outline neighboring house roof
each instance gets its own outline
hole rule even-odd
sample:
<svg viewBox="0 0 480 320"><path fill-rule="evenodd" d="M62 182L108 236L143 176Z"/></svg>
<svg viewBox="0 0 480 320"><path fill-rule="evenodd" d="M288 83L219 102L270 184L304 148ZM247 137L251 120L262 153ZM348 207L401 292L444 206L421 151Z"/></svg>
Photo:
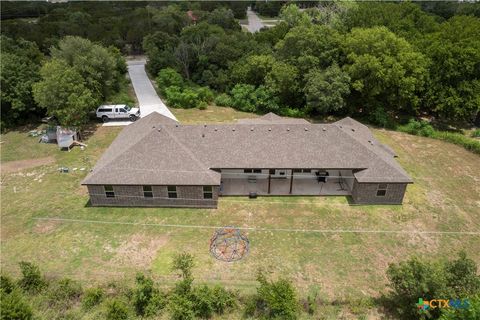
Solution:
<svg viewBox="0 0 480 320"><path fill-rule="evenodd" d="M366 126L350 118L346 118L331 124L312 124L302 119L290 119L271 114L258 118L252 123L241 121L235 124L199 125L182 125L157 113L153 113L125 128L100 159L93 170L82 183L87 184L103 184L216 185L220 184L221 174L211 169L242 168L273 168L294 169L298 168L353 169L358 182L387 182L408 183L412 182L405 171L397 164L392 154L377 141Z"/></svg>

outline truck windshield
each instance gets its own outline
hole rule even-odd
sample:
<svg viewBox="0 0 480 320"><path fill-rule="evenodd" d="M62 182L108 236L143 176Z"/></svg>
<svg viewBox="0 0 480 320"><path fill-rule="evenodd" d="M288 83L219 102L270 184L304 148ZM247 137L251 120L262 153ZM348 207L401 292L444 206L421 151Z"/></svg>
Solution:
<svg viewBox="0 0 480 320"><path fill-rule="evenodd" d="M127 111L130 111L131 109L131 107L127 105L126 104L123 108Z"/></svg>

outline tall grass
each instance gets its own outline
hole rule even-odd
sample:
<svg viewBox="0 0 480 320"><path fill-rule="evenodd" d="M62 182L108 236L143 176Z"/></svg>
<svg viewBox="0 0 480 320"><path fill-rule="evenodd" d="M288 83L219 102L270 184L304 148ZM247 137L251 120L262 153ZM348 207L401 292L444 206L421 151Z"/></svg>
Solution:
<svg viewBox="0 0 480 320"><path fill-rule="evenodd" d="M446 141L463 147L468 150L477 154L480 154L480 142L476 140L459 133L450 132L446 131L440 131L433 128L428 122L424 121L419 121L412 119L405 125L397 126L396 128L398 131L405 132L410 134L433 138Z"/></svg>

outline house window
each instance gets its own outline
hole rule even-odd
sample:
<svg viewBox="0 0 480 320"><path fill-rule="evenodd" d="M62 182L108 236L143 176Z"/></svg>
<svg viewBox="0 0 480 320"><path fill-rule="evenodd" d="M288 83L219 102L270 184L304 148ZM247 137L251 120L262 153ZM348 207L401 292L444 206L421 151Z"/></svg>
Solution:
<svg viewBox="0 0 480 320"><path fill-rule="evenodd" d="M147 186L143 186L143 194L145 198L153 198L153 193L152 186L146 185Z"/></svg>
<svg viewBox="0 0 480 320"><path fill-rule="evenodd" d="M387 186L389 185L385 184L379 184L378 187L376 195L380 197L386 196L387 190Z"/></svg>
<svg viewBox="0 0 480 320"><path fill-rule="evenodd" d="M204 186L203 189L203 198L206 199L213 199L213 187L211 186Z"/></svg>
<svg viewBox="0 0 480 320"><path fill-rule="evenodd" d="M111 185L105 185L104 188L105 192L105 196L108 198L115 198L115 193L113 189L113 186Z"/></svg>
<svg viewBox="0 0 480 320"><path fill-rule="evenodd" d="M302 169L293 169L293 173L301 173L302 171Z"/></svg>
<svg viewBox="0 0 480 320"><path fill-rule="evenodd" d="M260 169L253 169L253 173L260 173L263 171Z"/></svg>
<svg viewBox="0 0 480 320"><path fill-rule="evenodd" d="M244 169L244 173L253 173L253 170L251 169Z"/></svg>
<svg viewBox="0 0 480 320"><path fill-rule="evenodd" d="M283 170L279 171L278 170L278 174L282 176L285 176L286 172Z"/></svg>
<svg viewBox="0 0 480 320"><path fill-rule="evenodd" d="M177 198L177 191L176 186L168 186L167 188L168 194L168 198Z"/></svg>
<svg viewBox="0 0 480 320"><path fill-rule="evenodd" d="M302 169L302 173L311 173L311 169Z"/></svg>
<svg viewBox="0 0 480 320"><path fill-rule="evenodd" d="M269 169L269 173L270 175L274 175L275 173L275 169Z"/></svg>

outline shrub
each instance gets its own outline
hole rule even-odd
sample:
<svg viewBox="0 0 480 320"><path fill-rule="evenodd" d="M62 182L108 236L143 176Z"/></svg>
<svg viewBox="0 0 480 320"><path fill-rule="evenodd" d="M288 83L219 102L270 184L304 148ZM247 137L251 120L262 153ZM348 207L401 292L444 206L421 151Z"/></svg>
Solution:
<svg viewBox="0 0 480 320"><path fill-rule="evenodd" d="M180 87L174 86L170 86L165 90L165 94L167 99L168 104L176 108L195 108L201 101L198 94L193 90L189 88L183 89L183 91Z"/></svg>
<svg viewBox="0 0 480 320"><path fill-rule="evenodd" d="M279 114L283 116L300 118L305 116L305 113L304 115L303 111L296 109L285 107L286 108L281 108Z"/></svg>
<svg viewBox="0 0 480 320"><path fill-rule="evenodd" d="M198 87L193 90L198 94L199 100L204 102L209 103L213 101L214 95L210 88L206 87Z"/></svg>
<svg viewBox="0 0 480 320"><path fill-rule="evenodd" d="M86 308L89 309L99 304L103 301L104 297L105 294L103 289L99 288L90 288L85 291L82 301L82 305Z"/></svg>
<svg viewBox="0 0 480 320"><path fill-rule="evenodd" d="M81 296L82 292L81 285L77 282L71 279L65 278L54 284L51 289L49 296L49 300L52 305L63 306L65 307L71 304L73 300L77 299Z"/></svg>
<svg viewBox="0 0 480 320"><path fill-rule="evenodd" d="M177 254L173 257L172 266L172 271L180 271L182 276L184 279L191 278L192 276L192 270L195 264L194 263L194 258L192 254L185 252Z"/></svg>
<svg viewBox="0 0 480 320"><path fill-rule="evenodd" d="M221 99L226 99L226 97L222 97L218 102L222 103L227 102L233 107L242 111L251 112L277 112L280 108L278 98L266 87L261 85L256 89L253 85L245 84L237 84L231 91L231 101L221 101Z"/></svg>
<svg viewBox="0 0 480 320"><path fill-rule="evenodd" d="M199 109L202 110L206 110L208 108L208 104L204 101L201 101L198 106Z"/></svg>
<svg viewBox="0 0 480 320"><path fill-rule="evenodd" d="M398 265L392 264L388 267L387 276L390 282L390 286L393 291L390 297L396 308L397 313L406 318L418 318L422 311L428 316L438 316L438 311L432 310L421 311L416 307L416 303L420 297L426 300L433 299L437 297L442 296L446 293L446 278L440 265L422 261L415 257L405 262L400 262Z"/></svg>
<svg viewBox="0 0 480 320"><path fill-rule="evenodd" d="M458 259L448 262L444 262L440 263L423 261L415 257L398 264L391 264L387 271L387 276L389 280L392 291L389 298L395 307L398 314L404 318L418 318L421 314L428 318L431 317L438 318L440 314L440 309L419 310L416 305L416 301L421 297L425 300L436 299L440 297L467 297L474 295L480 291L480 277L476 274L477 267L473 260L467 258L465 253L461 252Z"/></svg>
<svg viewBox="0 0 480 320"><path fill-rule="evenodd" d="M124 320L128 319L129 313L129 311L127 305L123 302L117 299L112 299L114 300L110 300L107 304L106 311L106 319L109 320Z"/></svg>
<svg viewBox="0 0 480 320"><path fill-rule="evenodd" d="M162 93L165 93L166 89L167 88L173 86L177 87L182 88L184 84L184 82L183 78L178 72L171 68L166 68L160 70L156 79L156 82L159 89Z"/></svg>
<svg viewBox="0 0 480 320"><path fill-rule="evenodd" d="M471 137L477 138L480 137L480 129L478 129L474 130L471 134Z"/></svg>
<svg viewBox="0 0 480 320"><path fill-rule="evenodd" d="M10 277L5 275L1 275L0 278L0 291L7 294L11 293L15 288L16 287L14 282Z"/></svg>
<svg viewBox="0 0 480 320"><path fill-rule="evenodd" d="M237 84L231 91L232 103L232 107L233 107L242 111L251 112L256 111L255 98L254 94L255 88L253 85L245 84Z"/></svg>
<svg viewBox="0 0 480 320"><path fill-rule="evenodd" d="M214 100L215 105L225 107L231 107L232 105L232 99L228 94L224 93L218 95Z"/></svg>
<svg viewBox="0 0 480 320"><path fill-rule="evenodd" d="M1 320L5 319L28 320L33 318L33 314L32 309L28 303L25 300L21 293L17 290L14 290L7 294L3 291L0 291L0 300Z"/></svg>
<svg viewBox="0 0 480 320"><path fill-rule="evenodd" d="M439 131L435 131L432 137L438 139L446 141L463 147L468 150L477 154L480 154L480 141L476 141L475 139L470 138L458 133Z"/></svg>
<svg viewBox="0 0 480 320"><path fill-rule="evenodd" d="M38 292L46 286L46 282L42 276L39 267L32 263L23 261L19 263L22 275L22 277L19 282L20 287L25 290L31 292Z"/></svg>
<svg viewBox="0 0 480 320"><path fill-rule="evenodd" d="M170 318L173 320L190 320L195 319L195 314L192 301L187 297L182 295L176 294L170 295L169 306Z"/></svg>
<svg viewBox="0 0 480 320"><path fill-rule="evenodd" d="M416 119L411 119L406 125L397 127L397 130L411 134L416 135L428 137L431 137L435 131L431 125L427 122L422 120L420 121L414 120Z"/></svg>
<svg viewBox="0 0 480 320"><path fill-rule="evenodd" d="M191 298L190 299L192 303L194 312L197 317L204 318L209 318L213 316L214 310L214 297L213 292L208 286L202 285L204 286L197 287L192 290Z"/></svg>
<svg viewBox="0 0 480 320"><path fill-rule="evenodd" d="M438 131L433 128L428 122L424 121L418 121L411 119L407 125L399 126L397 128L398 131L405 132L411 134L429 137L453 143L463 147L468 150L475 153L480 154L480 142L466 136L462 134L458 133L443 131Z"/></svg>
<svg viewBox="0 0 480 320"><path fill-rule="evenodd" d="M478 319L480 314L480 294L475 295L474 297L468 299L468 304L469 304L468 308L450 308L442 310L442 315L439 320L467 320Z"/></svg>
<svg viewBox="0 0 480 320"><path fill-rule="evenodd" d="M247 303L246 314L249 315L256 315L263 317L285 319L296 319L299 311L296 292L291 283L285 279L280 279L276 281L268 281L262 273L259 273L257 279L260 283L260 287L257 289L257 293L255 297Z"/></svg>
<svg viewBox="0 0 480 320"><path fill-rule="evenodd" d="M373 123L382 127L390 127L391 125L391 121L388 114L387 113L384 108L380 107L376 107L373 112L371 112L369 116L369 120Z"/></svg>
<svg viewBox="0 0 480 320"><path fill-rule="evenodd" d="M159 312L165 308L167 302L166 298L167 297L159 292L153 294L146 308L145 309L145 315L148 316L154 316L158 314L159 314Z"/></svg>
<svg viewBox="0 0 480 320"><path fill-rule="evenodd" d="M226 310L233 309L236 305L236 299L234 294L220 286L215 286L212 291L213 295L214 304L213 305L214 312L218 314L223 314Z"/></svg>
<svg viewBox="0 0 480 320"><path fill-rule="evenodd" d="M147 315L154 315L165 306L165 299L160 293L158 289L154 287L154 283L152 279L147 277L142 274L137 274L136 281L137 285L133 293L133 304L135 308L136 314L142 316Z"/></svg>
<svg viewBox="0 0 480 320"><path fill-rule="evenodd" d="M464 251L461 251L458 256L456 260L446 262L445 267L447 278L447 286L452 289L457 297L464 297L474 293L480 293L480 277L477 273L477 265L473 260L469 259Z"/></svg>

